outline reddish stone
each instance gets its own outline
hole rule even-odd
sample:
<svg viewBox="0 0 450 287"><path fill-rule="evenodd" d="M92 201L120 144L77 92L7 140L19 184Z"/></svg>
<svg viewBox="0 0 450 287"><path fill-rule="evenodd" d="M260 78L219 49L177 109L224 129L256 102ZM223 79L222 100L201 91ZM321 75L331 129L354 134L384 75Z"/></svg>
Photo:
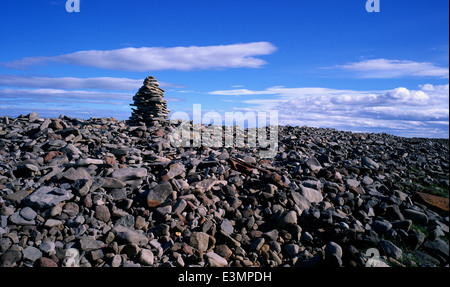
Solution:
<svg viewBox="0 0 450 287"><path fill-rule="evenodd" d="M446 212L449 212L449 198L442 197L420 192L416 192L415 194L419 196L419 198L423 200L427 205L430 205L439 209Z"/></svg>
<svg viewBox="0 0 450 287"><path fill-rule="evenodd" d="M52 160L54 158L58 156L64 155L62 154L64 153L57 151L52 151L48 152L44 158L44 162L48 162Z"/></svg>
<svg viewBox="0 0 450 287"><path fill-rule="evenodd" d="M44 268L51 267L58 267L57 263L51 259L50 258L42 257L39 260L39 266L42 267L46 267Z"/></svg>
<svg viewBox="0 0 450 287"><path fill-rule="evenodd" d="M115 158L110 156L106 156L108 157L105 157L105 162L110 165L114 165L118 163L117 162Z"/></svg>
<svg viewBox="0 0 450 287"><path fill-rule="evenodd" d="M160 137L164 136L165 135L165 131L164 129L160 129L155 132L155 136Z"/></svg>

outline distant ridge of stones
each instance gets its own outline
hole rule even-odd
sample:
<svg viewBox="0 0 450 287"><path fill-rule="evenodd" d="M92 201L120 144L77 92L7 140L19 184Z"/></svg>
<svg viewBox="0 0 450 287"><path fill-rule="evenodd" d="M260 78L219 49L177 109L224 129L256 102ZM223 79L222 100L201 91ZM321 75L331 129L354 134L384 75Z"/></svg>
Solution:
<svg viewBox="0 0 450 287"><path fill-rule="evenodd" d="M159 126L161 122L167 120L170 112L167 108L167 102L163 100L164 94L164 90L160 88L156 79L152 76L148 76L144 81L142 86L133 98L134 103L129 105L136 108L132 108L132 114L128 122L129 125L138 126L146 125L147 126Z"/></svg>

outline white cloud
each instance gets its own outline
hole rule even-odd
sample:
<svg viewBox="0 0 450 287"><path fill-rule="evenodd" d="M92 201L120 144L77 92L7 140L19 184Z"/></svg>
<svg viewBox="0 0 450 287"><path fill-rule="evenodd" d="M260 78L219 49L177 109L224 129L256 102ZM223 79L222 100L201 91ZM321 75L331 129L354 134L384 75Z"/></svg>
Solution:
<svg viewBox="0 0 450 287"><path fill-rule="evenodd" d="M88 89L114 91L136 91L143 85L143 80L125 78L105 77L84 78L66 77L58 77L60 78L16 75L0 74L0 86L5 86L25 88L41 88L64 89ZM162 88L171 87L178 88L183 86L170 83L160 82L159 83Z"/></svg>
<svg viewBox="0 0 450 287"><path fill-rule="evenodd" d="M248 106L236 109L253 112L279 110L279 124L303 125L319 127L331 127L343 130L384 132L407 136L448 137L448 126L441 123L449 120L449 85L432 85L428 84L420 86L418 90L412 90L402 87L384 91L363 91L320 88L296 88L274 87L256 91L238 89L226 91L211 92L210 94L239 96L244 95L250 96L261 95L258 99L249 99L240 101Z"/></svg>
<svg viewBox="0 0 450 287"><path fill-rule="evenodd" d="M417 62L405 60L391 60L381 58L383 59L374 59L361 61L343 65L337 65L330 68L336 68L355 72L359 77L366 78L387 78L410 77L432 77L449 78L449 69L437 66L435 64L427 62Z"/></svg>
<svg viewBox="0 0 450 287"><path fill-rule="evenodd" d="M267 62L254 56L258 56L271 54L276 50L275 46L267 42L253 42L251 43L243 43L228 45L208 46L170 47L172 48L160 47L156 47L126 48L106 51L94 50L80 51L73 53L56 56L42 57L27 57L7 63L1 63L5 67L23 69L30 66L47 64L52 62L93 67L105 69L115 70L138 71L136 72L163 70L180 70L185 71L199 69L245 68L259 68Z"/></svg>

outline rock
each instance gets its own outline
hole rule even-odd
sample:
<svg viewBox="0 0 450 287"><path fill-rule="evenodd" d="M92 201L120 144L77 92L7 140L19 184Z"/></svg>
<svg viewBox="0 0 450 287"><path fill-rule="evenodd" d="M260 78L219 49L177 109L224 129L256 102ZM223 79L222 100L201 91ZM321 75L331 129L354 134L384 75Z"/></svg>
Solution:
<svg viewBox="0 0 450 287"><path fill-rule="evenodd" d="M326 260L333 255L335 255L339 258L342 258L343 254L342 247L340 246L336 243L331 241L331 242L328 243L325 248L325 258Z"/></svg>
<svg viewBox="0 0 450 287"><path fill-rule="evenodd" d="M386 240L380 240L378 244L377 243L377 247L380 251L381 252L387 256L391 257L397 260L400 260L402 257L402 250L395 245L391 242Z"/></svg>
<svg viewBox="0 0 450 287"><path fill-rule="evenodd" d="M229 220L225 218L222 222L220 226L223 231L229 235L230 235L234 232L234 228L232 224Z"/></svg>
<svg viewBox="0 0 450 287"><path fill-rule="evenodd" d="M206 259L210 267L224 267L228 265L228 263L226 259L213 252L209 252L205 254Z"/></svg>
<svg viewBox="0 0 450 287"><path fill-rule="evenodd" d="M279 217L278 223L282 228L285 227L291 226L297 224L297 213L294 211L289 211L284 213Z"/></svg>
<svg viewBox="0 0 450 287"><path fill-rule="evenodd" d="M95 209L95 218L102 221L106 223L107 222L110 220L111 216L111 214L107 206L103 205L97 205Z"/></svg>
<svg viewBox="0 0 450 287"><path fill-rule="evenodd" d="M22 253L19 251L9 249L2 254L0 256L0 267L10 267L17 262L22 259Z"/></svg>
<svg viewBox="0 0 450 287"><path fill-rule="evenodd" d="M129 105L134 106L132 114L128 122L131 125L137 125L135 126L144 125L153 126L161 121L165 121L168 117L170 113L167 108L167 104L165 100L163 100L164 92L159 86L156 79L152 76L148 76L144 81L143 85L136 94L133 98L134 103Z"/></svg>
<svg viewBox="0 0 450 287"><path fill-rule="evenodd" d="M318 203L322 201L323 199L323 197L320 191L310 188L302 186L300 186L300 194L304 196L309 202L314 203Z"/></svg>
<svg viewBox="0 0 450 287"><path fill-rule="evenodd" d="M8 218L11 223L18 225L34 225L36 224L35 220L27 220L23 218L20 214L20 212L16 212L10 216Z"/></svg>
<svg viewBox="0 0 450 287"><path fill-rule="evenodd" d="M53 207L61 202L71 199L74 195L72 193L66 190L59 188L44 186L35 191L24 199L24 203L28 206L40 209L44 209Z"/></svg>
<svg viewBox="0 0 450 287"><path fill-rule="evenodd" d="M42 242L39 246L40 251L45 252L43 253L49 254L56 251L55 250L56 246L54 242L48 241Z"/></svg>
<svg viewBox="0 0 450 287"><path fill-rule="evenodd" d="M77 191L80 196L85 196L88 194L93 183L93 181L88 179L77 179L73 182L72 187L73 187L75 191Z"/></svg>
<svg viewBox="0 0 450 287"><path fill-rule="evenodd" d="M33 262L37 260L42 257L42 252L38 249L32 246L28 246L28 247L22 250L23 258L24 260L28 260Z"/></svg>
<svg viewBox="0 0 450 287"><path fill-rule="evenodd" d="M447 260L448 260L449 256L449 244L444 241L445 240L439 239L437 239L433 241L426 241L423 246L427 250L436 255L441 256Z"/></svg>
<svg viewBox="0 0 450 287"><path fill-rule="evenodd" d="M113 228L113 231L117 239L124 243L135 244L139 246L144 246L148 243L148 239L144 234L137 231L134 231L120 225Z"/></svg>
<svg viewBox="0 0 450 287"><path fill-rule="evenodd" d="M206 251L208 250L209 242L209 236L207 233L201 232L193 232L191 236L190 237L190 245L194 248L198 249L200 251Z"/></svg>
<svg viewBox="0 0 450 287"><path fill-rule="evenodd" d="M34 112L32 112L27 116L30 123L32 123L40 119L39 115L37 113L33 111Z"/></svg>
<svg viewBox="0 0 450 287"><path fill-rule="evenodd" d="M422 212L411 209L404 209L402 212L402 213L406 219L409 219L413 221L413 223L421 225L426 225L428 222L428 216Z"/></svg>
<svg viewBox="0 0 450 287"><path fill-rule="evenodd" d="M388 222L378 220L374 220L374 221L371 226L375 232L380 233L378 234L383 234L387 232L392 228L392 224Z"/></svg>
<svg viewBox="0 0 450 287"><path fill-rule="evenodd" d="M370 169L377 170L379 169L379 164L375 162L375 161L368 157L362 157L361 159L361 163L365 166Z"/></svg>
<svg viewBox="0 0 450 287"><path fill-rule="evenodd" d="M80 246L83 251L88 252L106 247L106 244L103 242L95 239L95 237L91 236L82 236L80 240Z"/></svg>
<svg viewBox="0 0 450 287"><path fill-rule="evenodd" d="M58 267L57 263L51 259L50 258L42 257L39 260L39 266L44 268L57 267Z"/></svg>
<svg viewBox="0 0 450 287"><path fill-rule="evenodd" d="M19 211L20 216L26 220L30 220L30 221L35 219L37 215L37 214L32 208L28 207L23 207L25 208L22 208L20 212Z"/></svg>
<svg viewBox="0 0 450 287"><path fill-rule="evenodd" d="M143 178L147 176L147 169L143 168L122 168L124 169L119 169L115 171L112 173L112 177L119 180L124 182L128 180L139 179Z"/></svg>
<svg viewBox="0 0 450 287"><path fill-rule="evenodd" d="M148 266L153 266L154 262L154 255L151 250L143 248L144 249L141 249L138 255L138 262L143 265Z"/></svg>
<svg viewBox="0 0 450 287"><path fill-rule="evenodd" d="M163 203L170 194L172 194L173 190L171 185L169 182L165 182L156 186L149 191L147 198L147 203L149 207L156 207Z"/></svg>

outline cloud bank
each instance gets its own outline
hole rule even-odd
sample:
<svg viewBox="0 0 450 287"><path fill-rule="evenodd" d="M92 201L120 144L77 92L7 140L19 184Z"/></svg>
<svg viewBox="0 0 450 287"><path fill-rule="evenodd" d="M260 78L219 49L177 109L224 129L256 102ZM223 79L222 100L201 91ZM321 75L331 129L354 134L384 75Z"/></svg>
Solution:
<svg viewBox="0 0 450 287"><path fill-rule="evenodd" d="M248 107L235 109L242 111L264 111L279 110L279 124L321 127L330 127L343 130L374 132L384 132L404 136L435 137L448 137L449 119L449 85L435 85L428 84L419 86L415 91L402 87L384 91L367 91L345 90L322 88L299 88L271 87L264 90L255 91L246 89L224 90L209 92L213 95L230 96L250 96L254 98L241 101Z"/></svg>
<svg viewBox="0 0 450 287"><path fill-rule="evenodd" d="M118 70L142 72L146 71L167 70L179 70L183 71L231 68L258 68L267 63L263 60L254 56L268 55L273 53L277 49L273 44L266 42L252 42L227 45L209 46L205 46L173 47L169 48L163 47L147 47L135 48L131 47L127 48L112 50L89 50L55 56L27 57L10 62L2 63L3 67L19 69L26 69L32 66L49 64L50 63L58 63L92 67L111 70Z"/></svg>
<svg viewBox="0 0 450 287"><path fill-rule="evenodd" d="M353 72L359 77L364 78L388 78L411 77L432 77L449 78L449 69L437 66L435 64L427 62L419 62L404 60L391 60L382 58L380 59L374 59L351 63L343 65L337 65L329 68L333 69L333 68L345 70Z"/></svg>

